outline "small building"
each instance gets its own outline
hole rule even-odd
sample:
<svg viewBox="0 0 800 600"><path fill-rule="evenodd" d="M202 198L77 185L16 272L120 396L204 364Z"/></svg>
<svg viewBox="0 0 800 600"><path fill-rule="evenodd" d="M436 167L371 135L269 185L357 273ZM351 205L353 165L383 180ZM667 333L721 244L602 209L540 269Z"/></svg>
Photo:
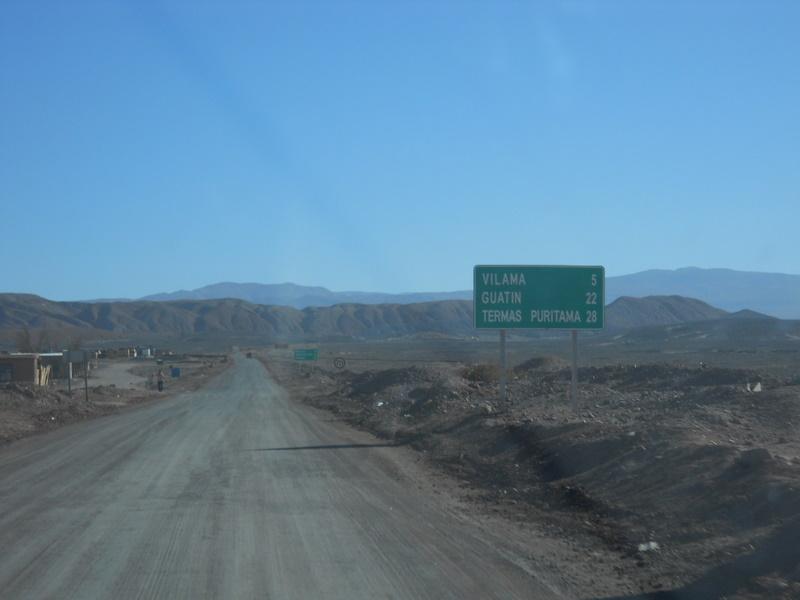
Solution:
<svg viewBox="0 0 800 600"><path fill-rule="evenodd" d="M49 352L47 353L39 353L39 364L40 368L45 367L49 367L50 370L49 379L62 379L67 377L68 370L65 360L64 352Z"/></svg>
<svg viewBox="0 0 800 600"><path fill-rule="evenodd" d="M53 369L43 361L39 354L35 353L16 353L7 355L0 355L0 383L8 383L13 382L44 386L48 384Z"/></svg>
<svg viewBox="0 0 800 600"><path fill-rule="evenodd" d="M121 347L117 348L104 348L98 351L95 358L100 359L125 359L136 358L137 354L136 348L128 347Z"/></svg>

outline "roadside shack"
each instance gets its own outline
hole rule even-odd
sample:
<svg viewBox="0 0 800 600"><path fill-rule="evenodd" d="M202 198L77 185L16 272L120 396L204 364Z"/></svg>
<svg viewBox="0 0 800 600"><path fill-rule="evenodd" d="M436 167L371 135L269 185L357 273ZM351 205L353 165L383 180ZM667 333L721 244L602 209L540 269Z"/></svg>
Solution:
<svg viewBox="0 0 800 600"><path fill-rule="evenodd" d="M43 386L48 384L52 375L52 366L47 363L47 357L43 357L37 353L12 353L14 354L0 355L0 383L22 383Z"/></svg>

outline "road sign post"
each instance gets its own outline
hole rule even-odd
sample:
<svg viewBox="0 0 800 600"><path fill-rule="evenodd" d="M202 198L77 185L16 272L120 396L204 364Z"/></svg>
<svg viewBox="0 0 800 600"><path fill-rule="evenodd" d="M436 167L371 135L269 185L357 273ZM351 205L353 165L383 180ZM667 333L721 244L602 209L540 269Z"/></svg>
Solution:
<svg viewBox="0 0 800 600"><path fill-rule="evenodd" d="M501 367L500 378L500 399L503 403L507 398L507 372L506 349L506 329L501 329L499 333L500 337L500 363Z"/></svg>
<svg viewBox="0 0 800 600"><path fill-rule="evenodd" d="M89 359L89 355L88 351L83 351L83 358L84 378L85 400L88 404L89 397L88 392L88 381Z"/></svg>
<svg viewBox="0 0 800 600"><path fill-rule="evenodd" d="M572 369L570 387L570 396L573 407L577 410L577 335L579 330L598 330L604 328L605 284L605 271L603 266L498 265L476 265L473 274L474 325L476 329L500 329L501 398L506 399L506 329L563 329L572 331Z"/></svg>
<svg viewBox="0 0 800 600"><path fill-rule="evenodd" d="M318 361L319 352L318 349L312 348L304 348L302 349L295 349L293 353L294 359L297 365L297 370L302 374L306 374L305 365L307 361Z"/></svg>
<svg viewBox="0 0 800 600"><path fill-rule="evenodd" d="M314 361L318 360L319 353L318 349L294 349L294 360L299 361Z"/></svg>
<svg viewBox="0 0 800 600"><path fill-rule="evenodd" d="M572 352L571 384L570 389L571 403L573 410L578 411L577 386L577 368L578 346L577 342L578 334L577 330L571 330Z"/></svg>

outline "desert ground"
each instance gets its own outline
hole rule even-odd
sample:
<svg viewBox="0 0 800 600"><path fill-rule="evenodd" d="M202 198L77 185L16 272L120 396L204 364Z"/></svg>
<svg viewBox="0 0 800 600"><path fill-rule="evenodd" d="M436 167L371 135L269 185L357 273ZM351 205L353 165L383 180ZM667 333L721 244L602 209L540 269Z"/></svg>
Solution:
<svg viewBox="0 0 800 600"><path fill-rule="evenodd" d="M508 400L499 400L497 342L438 340L318 345L319 361L295 362L291 348L268 349L257 354L272 375L297 399L390 443L412 449L441 487L480 517L511 522L538 540L543 533L569 542L575 564L586 570L586 556L594 565L589 572L600 582L616 575L641 594L678 594L662 597L793 598L800 596L800 554L794 541L800 536L800 365L796 347L736 343L711 348L702 342L616 344L605 338L582 340L579 362L579 411L572 410L567 397L570 379L568 339L556 336L546 340L518 340L508 344ZM629 593L607 588L608 598Z"/></svg>
<svg viewBox="0 0 800 600"><path fill-rule="evenodd" d="M498 341L489 335L459 338L431 335L376 341L226 346L220 337L203 341L216 355L191 354L192 339L174 343L184 354L155 361L100 360L90 374L88 403L79 379L70 396L61 383L41 390L12 384L1 391L0 498L11 507L5 543L27 539L24 549L0 562L0 588L20 593L135 594L134 578L156 595L207 590L221 593L290 596L298 591L321 597L456 597L621 599L650 598L795 598L800 596L800 362L795 340L707 340L702 333L688 338L580 336L578 411L569 404L570 348L568 336L511 337L508 344L507 398L499 397ZM40 472L65 493L52 503L37 494ZM155 373L181 366L182 378L168 379L165 392L155 390ZM298 348L316 348L318 360L294 360ZM78 547L88 566L77 570L70 547ZM117 557L112 563L92 562L98 551ZM210 573L200 588L193 574L199 569ZM296 569L301 563L312 570L311 579ZM50 560L25 562L42 551ZM120 523L128 533L119 538L113 532ZM124 502L97 502L113 496Z"/></svg>
<svg viewBox="0 0 800 600"><path fill-rule="evenodd" d="M219 355L197 356L179 355L166 360L160 366L155 360L101 359L93 361L88 380L88 394L83 377L76 375L71 384L71 393L67 381L62 379L54 380L46 387L10 383L0 388L0 444L90 418L117 413L125 408L172 397L176 394L201 387L230 364ZM165 389L160 393L156 387L158 369L165 371ZM173 365L181 369L181 378L169 377L169 367Z"/></svg>

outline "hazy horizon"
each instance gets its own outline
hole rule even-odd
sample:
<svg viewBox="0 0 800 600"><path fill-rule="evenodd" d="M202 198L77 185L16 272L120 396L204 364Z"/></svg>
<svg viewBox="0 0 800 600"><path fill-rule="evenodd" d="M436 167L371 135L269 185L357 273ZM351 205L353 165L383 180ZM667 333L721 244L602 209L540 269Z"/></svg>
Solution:
<svg viewBox="0 0 800 600"><path fill-rule="evenodd" d="M337 288L311 283L302 283L295 281L260 282L256 281L237 281L225 280L212 282L189 288L175 288L151 291L135 296L125 296L110 294L101 295L93 297L52 297L25 290L17 290L0 288L0 294L33 294L53 301L74 302L88 301L92 302L103 301L134 301L164 294L170 294L178 292L190 292L218 285L293 285L301 287L320 287L337 294L355 293L399 295L424 294L448 294L472 291L471 284L459 289L425 289L390 291L380 289L374 290ZM673 272L696 269L700 270L733 271L739 273L755 273L759 274L796 276L800 274L760 271L748 271L723 267L709 267L685 266L672 269L664 269L660 268L646 269L632 273L610 274L606 269L607 278L623 277L648 272Z"/></svg>

